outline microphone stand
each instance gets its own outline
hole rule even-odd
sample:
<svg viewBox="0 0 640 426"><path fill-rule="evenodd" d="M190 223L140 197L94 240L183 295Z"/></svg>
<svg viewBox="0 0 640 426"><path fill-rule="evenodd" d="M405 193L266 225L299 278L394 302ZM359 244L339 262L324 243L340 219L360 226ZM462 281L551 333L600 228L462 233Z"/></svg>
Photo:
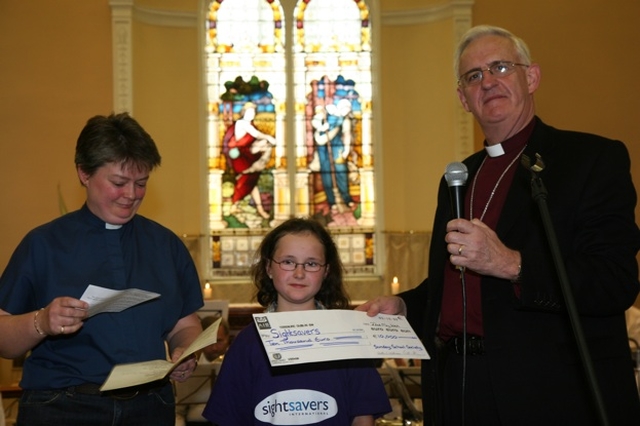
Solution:
<svg viewBox="0 0 640 426"><path fill-rule="evenodd" d="M596 405L601 425L608 426L609 424L593 367L591 357L584 336L579 316L570 284L562 258L547 203L547 191L541 179L537 173L545 168L540 156L536 153L537 161L532 166L527 155L522 155L522 163L531 173L532 198L536 201L540 212L557 272L578 349Z"/></svg>

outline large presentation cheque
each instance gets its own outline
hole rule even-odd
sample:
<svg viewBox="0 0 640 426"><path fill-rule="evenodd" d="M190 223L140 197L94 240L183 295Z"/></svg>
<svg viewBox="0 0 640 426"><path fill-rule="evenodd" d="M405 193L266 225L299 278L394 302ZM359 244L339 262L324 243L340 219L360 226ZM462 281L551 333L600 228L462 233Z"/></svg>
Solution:
<svg viewBox="0 0 640 426"><path fill-rule="evenodd" d="M404 316L380 314L371 318L364 312L349 310L310 310L304 311L253 314L254 321L272 366L278 366L316 362L330 361L340 359L373 358L429 359L428 353Z"/></svg>

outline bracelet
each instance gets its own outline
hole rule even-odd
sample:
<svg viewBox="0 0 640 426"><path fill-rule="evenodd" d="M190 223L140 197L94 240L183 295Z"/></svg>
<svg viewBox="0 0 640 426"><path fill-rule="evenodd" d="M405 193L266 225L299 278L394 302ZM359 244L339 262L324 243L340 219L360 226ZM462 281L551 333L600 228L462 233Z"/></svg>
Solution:
<svg viewBox="0 0 640 426"><path fill-rule="evenodd" d="M517 274L515 278L510 281L513 283L519 283L521 279L521 273L522 267L520 263L518 266L518 270Z"/></svg>
<svg viewBox="0 0 640 426"><path fill-rule="evenodd" d="M43 308L39 309L41 310L36 311L34 318L34 325L35 329L39 335L44 336L46 336L46 333L45 333L39 328L37 320L39 313L45 309Z"/></svg>

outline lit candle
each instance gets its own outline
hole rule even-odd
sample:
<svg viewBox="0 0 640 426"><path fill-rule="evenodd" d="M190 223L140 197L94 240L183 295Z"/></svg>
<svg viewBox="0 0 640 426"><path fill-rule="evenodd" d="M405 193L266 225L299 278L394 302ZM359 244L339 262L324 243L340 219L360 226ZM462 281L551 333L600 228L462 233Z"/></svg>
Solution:
<svg viewBox="0 0 640 426"><path fill-rule="evenodd" d="M207 299L212 299L213 297L213 291L210 284L208 282L205 284L204 291L204 298Z"/></svg>
<svg viewBox="0 0 640 426"><path fill-rule="evenodd" d="M391 284L391 292L392 294L396 294L399 293L399 284L398 279L395 275Z"/></svg>

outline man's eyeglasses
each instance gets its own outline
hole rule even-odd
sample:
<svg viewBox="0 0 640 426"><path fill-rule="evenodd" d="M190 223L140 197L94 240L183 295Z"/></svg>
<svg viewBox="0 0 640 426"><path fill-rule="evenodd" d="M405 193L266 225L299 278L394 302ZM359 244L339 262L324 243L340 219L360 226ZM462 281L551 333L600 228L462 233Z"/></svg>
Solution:
<svg viewBox="0 0 640 426"><path fill-rule="evenodd" d="M482 82L484 76L484 72L488 71L494 76L500 78L505 77L513 73L517 66L529 67L529 65L525 64L501 61L498 61L491 64L485 69L477 68L473 69L465 73L459 77L458 84L459 86L466 87L478 84Z"/></svg>
<svg viewBox="0 0 640 426"><path fill-rule="evenodd" d="M281 269L285 271L294 271L300 264L306 272L317 272L327 265L325 264L321 264L314 261L310 261L302 263L297 263L291 260L276 261L275 259L271 259L274 263L278 264Z"/></svg>

